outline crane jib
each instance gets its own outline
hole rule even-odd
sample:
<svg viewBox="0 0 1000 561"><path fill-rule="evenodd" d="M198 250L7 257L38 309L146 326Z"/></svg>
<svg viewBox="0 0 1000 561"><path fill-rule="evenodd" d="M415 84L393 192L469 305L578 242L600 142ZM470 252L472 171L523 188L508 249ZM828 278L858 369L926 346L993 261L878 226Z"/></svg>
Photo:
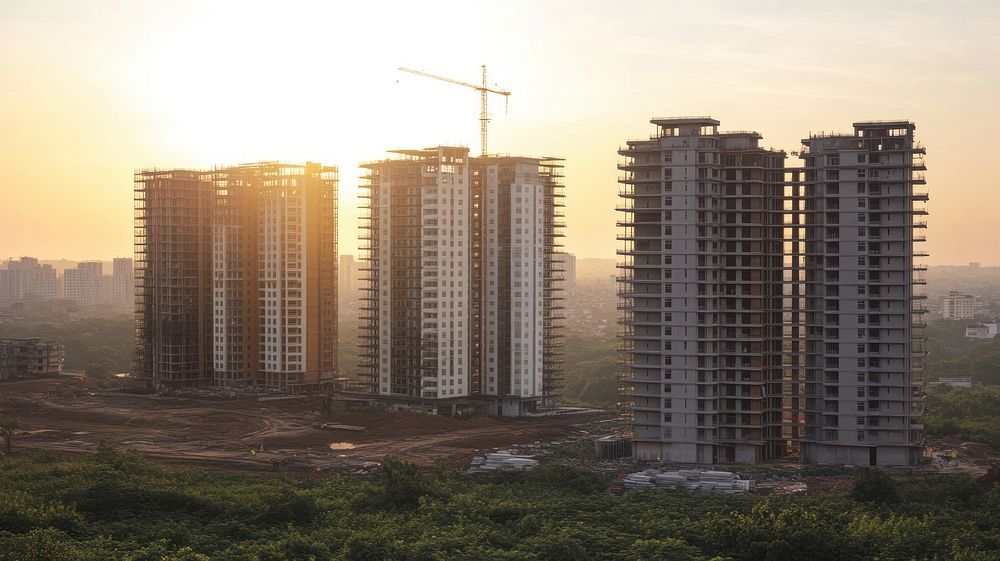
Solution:
<svg viewBox="0 0 1000 561"><path fill-rule="evenodd" d="M507 90L491 88L487 86L486 71L485 65L482 65L482 85L480 85L444 77L413 69L403 67L399 67L399 70L405 72L474 89L480 92L481 98L480 122L481 124L481 155L487 155L487 133L489 118L488 114L487 93L492 93L504 96L505 102L505 111L507 110L507 106L511 92Z"/></svg>

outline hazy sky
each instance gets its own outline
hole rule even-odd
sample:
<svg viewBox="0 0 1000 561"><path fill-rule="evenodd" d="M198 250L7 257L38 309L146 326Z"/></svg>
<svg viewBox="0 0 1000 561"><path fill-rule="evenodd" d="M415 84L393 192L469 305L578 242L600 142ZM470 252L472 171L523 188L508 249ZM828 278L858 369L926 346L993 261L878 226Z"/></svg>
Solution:
<svg viewBox="0 0 1000 561"><path fill-rule="evenodd" d="M793 151L810 131L849 130L855 120L907 118L916 122L918 139L927 146L931 264L1000 263L997 237L1000 208L995 167L1000 127L1000 2L774 2L566 1L432 2L237 2L0 0L0 256L32 255L47 258L105 258L132 253L132 172L136 167L201 167L266 159L329 162L341 166L341 254L355 250L358 161L380 158L388 148L462 144L478 150L478 95L474 91L400 73L395 68L406 66L469 81L478 81L480 64L487 63L491 81L513 91L508 114L499 98L492 105L491 151L566 157L568 250L584 257L614 257L617 147L628 138L647 136L652 116L713 115L728 129L758 129L767 145Z"/></svg>

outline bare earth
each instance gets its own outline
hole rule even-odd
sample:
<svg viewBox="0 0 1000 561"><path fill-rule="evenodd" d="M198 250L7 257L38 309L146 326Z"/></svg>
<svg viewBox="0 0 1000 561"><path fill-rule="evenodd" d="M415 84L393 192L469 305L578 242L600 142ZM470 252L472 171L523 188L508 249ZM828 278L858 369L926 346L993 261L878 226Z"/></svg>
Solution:
<svg viewBox="0 0 1000 561"><path fill-rule="evenodd" d="M88 391L60 380L60 395L45 395L54 380L35 380L0 383L0 418L16 418L20 424L15 447L91 454L103 439L134 449L152 459L208 468L244 471L268 471L277 467L312 471L363 472L388 455L395 455L427 467L440 458L455 468L466 467L473 456L486 450L518 444L558 440L578 431L580 425L610 416L590 414L524 419L478 417L463 419L418 414L371 412L342 412L325 419L317 413L318 403L307 399L260 402L254 399L218 400L168 399ZM325 422L364 428L320 428Z"/></svg>

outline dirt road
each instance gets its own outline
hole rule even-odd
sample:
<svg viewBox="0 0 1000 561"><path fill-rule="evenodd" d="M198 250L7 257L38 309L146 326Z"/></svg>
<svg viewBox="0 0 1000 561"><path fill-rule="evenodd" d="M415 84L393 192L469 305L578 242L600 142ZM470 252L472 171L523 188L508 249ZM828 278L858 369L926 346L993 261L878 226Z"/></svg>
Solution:
<svg viewBox="0 0 1000 561"><path fill-rule="evenodd" d="M307 399L259 402L254 399L208 401L184 399L158 399L154 397L84 391L82 387L62 386L59 395L45 395L51 380L0 383L0 418L17 418L20 424L15 446L69 452L91 452L105 439L136 450L153 459L228 470L270 470L278 464L298 469L346 472L360 472L387 455L397 455L427 467L442 457L451 467L463 468L478 451L518 444L563 439L579 430L578 426L609 415L592 414L523 419L477 417L462 419L408 413L346 412L326 419L317 414L318 405ZM359 430L321 428L325 422L364 428Z"/></svg>

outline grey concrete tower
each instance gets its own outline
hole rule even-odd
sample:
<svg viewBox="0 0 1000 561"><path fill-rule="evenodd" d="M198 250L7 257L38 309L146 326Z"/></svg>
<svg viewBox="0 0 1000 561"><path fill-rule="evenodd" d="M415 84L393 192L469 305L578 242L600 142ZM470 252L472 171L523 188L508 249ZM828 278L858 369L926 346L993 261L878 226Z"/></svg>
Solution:
<svg viewBox="0 0 1000 561"><path fill-rule="evenodd" d="M925 239L928 192L924 191L924 148L914 141L915 124L907 121L855 122L853 134L812 135L802 141L803 169L792 177L804 219L798 221L804 229L805 333L806 378L804 408L806 429L801 445L802 462L862 465L911 465L919 462L921 445L920 391L913 383L913 373L919 371L925 354L923 276L926 267L918 259L927 255L914 247Z"/></svg>
<svg viewBox="0 0 1000 561"><path fill-rule="evenodd" d="M634 453L638 459L696 463L757 463L785 456L787 443L782 431L783 396L782 357L782 216L785 153L759 147L761 135L753 131L718 132L719 121L706 117L652 119L657 133L648 139L630 141L619 151L622 191L619 262L625 368L622 391L633 422Z"/></svg>

